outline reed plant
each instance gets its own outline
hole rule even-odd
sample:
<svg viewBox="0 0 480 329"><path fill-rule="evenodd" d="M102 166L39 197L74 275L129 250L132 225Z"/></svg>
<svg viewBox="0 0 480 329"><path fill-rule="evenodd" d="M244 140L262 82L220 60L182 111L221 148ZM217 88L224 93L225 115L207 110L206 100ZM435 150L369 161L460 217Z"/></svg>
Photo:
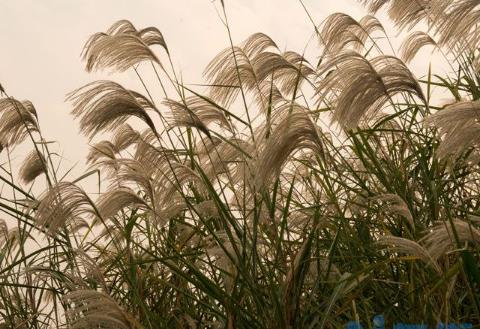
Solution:
<svg viewBox="0 0 480 329"><path fill-rule="evenodd" d="M480 322L480 148L479 0L363 0L363 4L373 13L384 11L397 29L407 36L397 55L381 22L370 14L358 20L338 12L317 25L312 19L316 53L311 59L296 51L284 51L268 36L259 32L238 43L233 41L227 13L228 1L216 3L231 43L206 66L204 88L184 83L171 58L172 54L162 33L155 26L139 29L126 19L116 22L104 32L95 33L87 42L82 53L87 71L134 72L144 90L129 90L113 80L93 81L66 96L81 129L92 145L85 174L75 178L66 170L59 169L60 159L42 134L34 105L8 95L8 82L1 89L0 110L1 180L3 185L0 203L0 328L341 328L349 320L361 321L367 328L376 314L384 314L389 327L394 322ZM429 47L449 68L432 67L418 78L407 66L422 47ZM99 194L86 192L81 183L99 175ZM31 148L20 168L12 164L12 157L27 146ZM144 78L147 71L157 79L153 82ZM313 17L301 0L307 19Z"/></svg>

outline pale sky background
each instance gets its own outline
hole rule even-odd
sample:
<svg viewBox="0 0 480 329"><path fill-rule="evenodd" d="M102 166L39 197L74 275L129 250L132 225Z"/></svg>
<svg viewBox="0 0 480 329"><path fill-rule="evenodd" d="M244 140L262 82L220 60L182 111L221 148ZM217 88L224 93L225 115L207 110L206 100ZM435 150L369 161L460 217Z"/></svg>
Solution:
<svg viewBox="0 0 480 329"><path fill-rule="evenodd" d="M10 95L18 99L27 99L33 102L39 115L42 131L47 139L57 141L69 165L79 162L78 172L81 172L88 147L88 141L78 133L78 123L70 116L71 104L64 102L67 93L91 81L102 78L115 80L125 84L130 88L144 92L132 72L119 76L106 73L87 74L84 70L84 64L80 58L82 47L90 35L99 31L105 31L111 24L120 19L128 19L138 28L156 26L163 33L172 55L175 68L181 72L185 83L203 83L202 72L206 65L219 51L228 46L228 37L215 9L219 7L219 0L13 0L0 0L0 81ZM312 25L298 0L225 0L234 42L238 43L254 32L263 32L271 36L280 48L302 52L313 31ZM367 13L357 0L303 0L317 24L328 15L335 12L345 12L358 19Z"/></svg>

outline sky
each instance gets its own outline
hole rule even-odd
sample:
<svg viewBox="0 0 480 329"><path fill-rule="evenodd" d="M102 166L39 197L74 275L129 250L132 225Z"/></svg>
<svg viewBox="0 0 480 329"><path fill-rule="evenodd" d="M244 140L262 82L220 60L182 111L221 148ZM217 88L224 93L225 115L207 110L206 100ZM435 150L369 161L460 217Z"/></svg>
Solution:
<svg viewBox="0 0 480 329"><path fill-rule="evenodd" d="M163 33L173 58L173 63L185 83L204 83L202 71L211 59L229 44L227 32L219 17L219 0L50 0L0 0L0 81L9 95L21 100L26 99L32 101L37 110L44 136L51 141L56 141L66 164L79 164L76 168L80 173L84 166L84 159L88 149L88 140L79 134L78 124L70 113L72 105L65 101L65 95L89 82L99 79L111 79L125 84L131 89L143 91L133 72L126 72L121 75L102 72L92 74L85 71L80 55L84 44L91 34L105 30L118 19L128 19L138 28L155 26ZM293 50L301 53L312 35L313 27L299 0L224 0L234 43L239 43L254 32L263 32L270 36L282 50ZM333 12L345 12L358 19L367 13L357 0L302 0L317 24Z"/></svg>

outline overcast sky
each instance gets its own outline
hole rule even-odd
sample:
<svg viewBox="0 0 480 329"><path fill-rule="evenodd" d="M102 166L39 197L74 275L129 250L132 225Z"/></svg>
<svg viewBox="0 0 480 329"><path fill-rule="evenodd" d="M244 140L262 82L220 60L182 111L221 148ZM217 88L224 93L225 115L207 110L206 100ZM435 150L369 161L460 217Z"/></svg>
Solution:
<svg viewBox="0 0 480 329"><path fill-rule="evenodd" d="M87 142L78 132L78 125L70 115L71 105L64 101L66 93L98 78L114 79L130 83L129 87L143 91L132 73L124 73L122 77L110 76L105 73L87 74L80 58L82 47L90 35L99 31L104 31L114 22L120 19L129 19L137 28L156 26L162 31L172 54L174 65L187 83L203 83L201 72L212 57L228 45L228 37L215 8L219 8L219 0L14 0L0 0L0 82L12 97L32 100L39 114L42 130L47 138L59 142L69 163L80 162L81 166L88 147ZM313 31L313 26L298 0L225 0L234 42L238 43L254 32L264 32L273 38L280 48L302 52ZM345 12L358 19L366 13L356 0L303 0L317 24L328 15L337 11Z"/></svg>

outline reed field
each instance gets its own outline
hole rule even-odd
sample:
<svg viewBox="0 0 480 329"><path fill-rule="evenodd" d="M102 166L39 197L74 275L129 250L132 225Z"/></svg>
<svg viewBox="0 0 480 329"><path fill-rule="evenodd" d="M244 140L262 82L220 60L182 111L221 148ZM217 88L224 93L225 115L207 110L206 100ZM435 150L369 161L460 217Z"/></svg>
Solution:
<svg viewBox="0 0 480 329"><path fill-rule="evenodd" d="M65 105L91 146L83 176L74 175L63 166L52 142L43 137L41 127L42 108L37 111L26 95L9 95L8 81L2 81L0 104L0 328L138 329L143 328L343 328L351 319L370 329L373 316L384 314L387 329L397 322L424 323L428 324L469 322L479 329L480 315L480 0L360 0L371 14L358 18L335 12L319 23L302 0L297 0L312 28L313 57L300 50L287 50L262 32L238 42L231 36L236 27L228 24L229 0L217 0L218 15L230 40L204 70L204 85L189 85L172 62L176 50L168 48L168 37L155 27L140 27L126 19L114 22L102 32L94 31L83 47L82 58L86 71L103 73L106 78L81 86L67 95ZM109 78L111 72L135 75L142 89L130 90ZM411 61L422 62L425 72L412 72ZM392 34L404 36L399 48L389 41ZM83 187L86 180L96 182L93 194ZM376 16L395 27L388 30ZM20 167L11 161L17 157L23 158ZM68 148L69 140L57 142Z"/></svg>

